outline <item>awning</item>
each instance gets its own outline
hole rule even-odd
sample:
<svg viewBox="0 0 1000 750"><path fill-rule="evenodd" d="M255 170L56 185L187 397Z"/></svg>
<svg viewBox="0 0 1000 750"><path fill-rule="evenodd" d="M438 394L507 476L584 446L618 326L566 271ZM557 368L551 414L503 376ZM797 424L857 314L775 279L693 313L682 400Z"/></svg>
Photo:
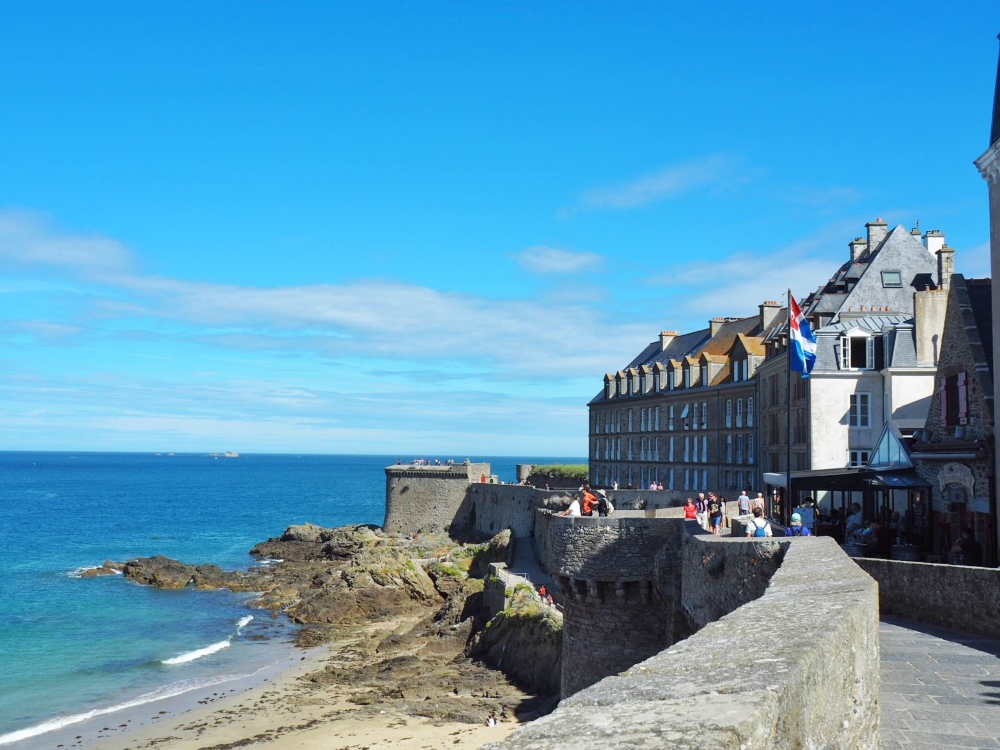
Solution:
<svg viewBox="0 0 1000 750"><path fill-rule="evenodd" d="M859 468L855 469L830 469L796 472L792 472L792 481L796 490L808 491L829 490L861 490L873 487L905 488L910 487L930 487L929 483L921 478L911 469L892 472L883 471L879 472ZM774 487L787 488L786 472L764 472L763 482Z"/></svg>

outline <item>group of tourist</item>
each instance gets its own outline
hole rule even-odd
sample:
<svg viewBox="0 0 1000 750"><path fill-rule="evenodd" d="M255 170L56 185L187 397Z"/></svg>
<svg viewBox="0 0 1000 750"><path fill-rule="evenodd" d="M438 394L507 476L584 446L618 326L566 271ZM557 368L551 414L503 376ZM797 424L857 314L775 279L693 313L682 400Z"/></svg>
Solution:
<svg viewBox="0 0 1000 750"><path fill-rule="evenodd" d="M685 519L696 520L702 528L716 535L721 535L723 527L729 524L727 499L712 492L705 493L698 493L697 501L689 496L684 505ZM765 500L762 493L758 492L755 498L750 498L748 490L743 490L735 501L739 516L751 516L746 526L746 537L773 537L773 531L765 515ZM811 536L808 525L804 525L800 513L796 512L791 515L791 522L785 532L786 536Z"/></svg>
<svg viewBox="0 0 1000 750"><path fill-rule="evenodd" d="M585 483L579 491L579 497L574 495L568 508L557 515L562 516L592 516L596 514L600 517L605 517L614 512L614 507L608 498L605 490L600 489L595 492L591 491L590 485Z"/></svg>

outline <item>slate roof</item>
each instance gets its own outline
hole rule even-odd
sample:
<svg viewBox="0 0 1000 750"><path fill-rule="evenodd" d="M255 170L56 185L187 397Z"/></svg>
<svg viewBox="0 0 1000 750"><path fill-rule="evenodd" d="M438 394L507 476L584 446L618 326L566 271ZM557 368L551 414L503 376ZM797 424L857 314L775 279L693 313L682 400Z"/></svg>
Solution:
<svg viewBox="0 0 1000 750"><path fill-rule="evenodd" d="M973 315L984 351L991 375L993 374L993 333L991 279L987 279L964 279Z"/></svg>

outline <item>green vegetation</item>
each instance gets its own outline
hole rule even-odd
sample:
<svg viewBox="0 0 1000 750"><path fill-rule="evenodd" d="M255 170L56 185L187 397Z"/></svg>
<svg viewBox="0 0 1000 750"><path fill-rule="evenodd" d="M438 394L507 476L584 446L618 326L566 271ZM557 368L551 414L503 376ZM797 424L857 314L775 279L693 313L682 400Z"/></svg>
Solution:
<svg viewBox="0 0 1000 750"><path fill-rule="evenodd" d="M438 562L431 564L428 568L428 572L433 574L439 577L444 576L459 578L465 577L463 571L453 565L445 563Z"/></svg>
<svg viewBox="0 0 1000 750"><path fill-rule="evenodd" d="M585 481L589 478L589 467L585 464L548 464L533 467L532 472L533 475Z"/></svg>

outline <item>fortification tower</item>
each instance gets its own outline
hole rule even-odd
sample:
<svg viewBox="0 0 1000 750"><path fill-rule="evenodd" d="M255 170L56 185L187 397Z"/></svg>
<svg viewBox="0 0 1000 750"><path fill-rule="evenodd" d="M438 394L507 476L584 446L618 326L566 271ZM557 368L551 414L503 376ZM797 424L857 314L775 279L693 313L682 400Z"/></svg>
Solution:
<svg viewBox="0 0 1000 750"><path fill-rule="evenodd" d="M543 533L547 533L552 573L564 595L564 618L561 692L563 699L610 675L616 674L659 652L676 641L682 621L675 590L679 585L679 568L674 571L656 564L658 553L661 559L676 560L680 542L681 522L669 523L661 519L614 516L610 518L576 517L552 517Z"/></svg>
<svg viewBox="0 0 1000 750"><path fill-rule="evenodd" d="M419 531L445 531L452 523L464 499L469 485L491 477L491 467L489 463L463 463L439 466L400 464L386 467L386 508L383 528L389 533L415 533Z"/></svg>

